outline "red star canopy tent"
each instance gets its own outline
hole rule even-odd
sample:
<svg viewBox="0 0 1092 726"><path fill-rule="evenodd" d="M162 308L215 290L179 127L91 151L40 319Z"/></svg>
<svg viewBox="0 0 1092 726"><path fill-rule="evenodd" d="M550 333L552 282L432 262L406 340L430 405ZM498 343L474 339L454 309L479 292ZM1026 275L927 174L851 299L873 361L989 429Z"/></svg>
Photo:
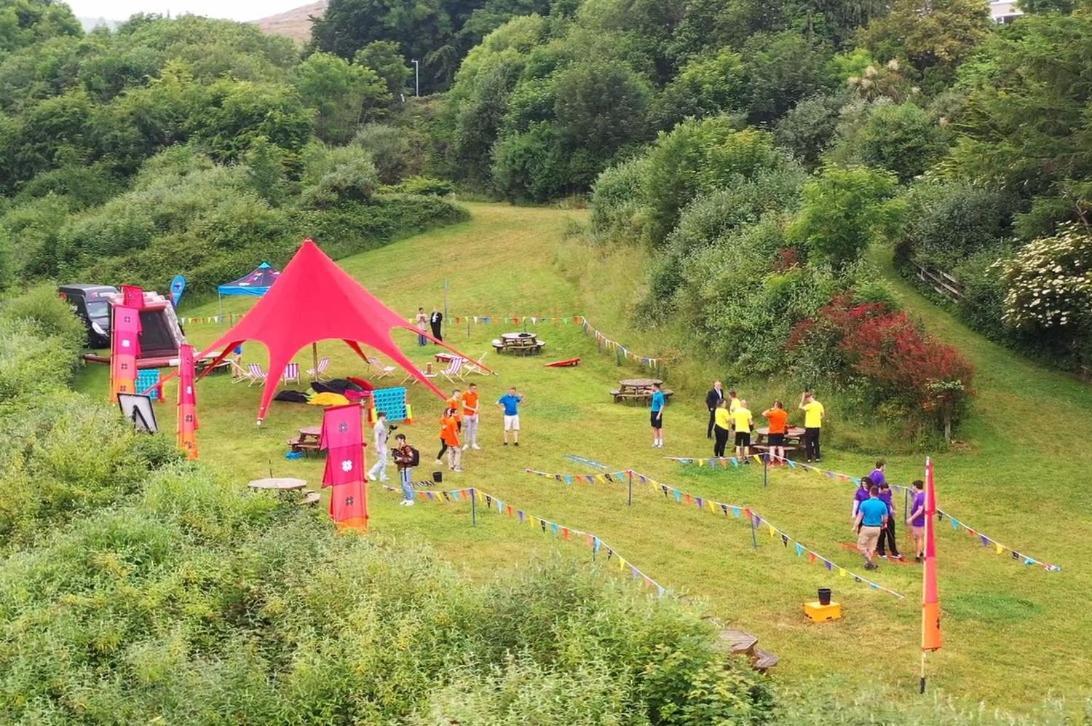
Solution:
<svg viewBox="0 0 1092 726"><path fill-rule="evenodd" d="M368 360L360 346L361 342L386 355L442 399L444 395L402 352L390 336L395 329L403 329L433 339L390 309L337 266L312 240L307 239L265 295L235 326L207 348L200 356L219 350L217 363L238 345L247 341L258 341L265 345L269 353L269 368L258 412L258 423L264 420L285 366L305 346L326 339L341 339L361 357ZM463 354L439 341L433 341L466 359Z"/></svg>

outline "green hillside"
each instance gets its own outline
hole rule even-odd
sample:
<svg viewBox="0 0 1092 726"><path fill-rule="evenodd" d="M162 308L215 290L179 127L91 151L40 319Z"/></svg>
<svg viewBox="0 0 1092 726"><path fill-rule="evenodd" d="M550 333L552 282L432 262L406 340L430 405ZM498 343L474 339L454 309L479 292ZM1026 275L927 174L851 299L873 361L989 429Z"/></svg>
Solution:
<svg viewBox="0 0 1092 726"><path fill-rule="evenodd" d="M482 451L466 453L463 474L450 474L444 488L476 487L538 516L599 535L642 571L717 620L747 629L783 659L771 678L793 690L815 678L838 686L835 697L848 699L859 689L886 688L896 701L914 700L918 665L920 572L915 565L883 564L873 579L906 596L901 600L825 571L762 531L754 548L746 521L681 506L648 485L635 484L631 508L623 486L561 483L523 473L525 466L545 472L595 473L565 458L574 453L605 463L612 471L631 468L698 496L752 507L793 537L847 569L862 573L858 556L849 550L851 485L814 474L774 471L765 489L759 465L715 472L676 465L664 456L709 456L701 395L716 371L709 360L681 360L669 369L669 386L677 391L666 415L666 449L651 449L646 410L613 404L608 392L619 379L639 372L602 353L577 325L553 322L530 326L549 344L543 359L485 358L499 375L478 379L486 404L512 384L527 395L522 447L500 447L499 413L484 406ZM1084 384L1018 359L926 303L891 272L884 253L875 252L892 293L939 337L957 345L978 367L978 398L955 447L936 456L940 505L970 526L1024 553L1062 566L1061 573L1026 566L944 526L938 529L945 647L930 660L932 689L961 703L979 702L1017 712L1035 709L1047 694L1069 697L1068 709L1079 711L1087 685L1089 626L1082 599L1092 585L1080 533L1092 524L1090 496L1081 484L1087 459L1080 414L1092 404L1092 394ZM687 331L633 330L627 324L641 262L631 251L591 247L568 233L584 212L470 203L473 220L345 259L340 264L390 305L406 312L441 304L445 279L450 317L531 315L555 318L585 313L594 325L643 355L673 355ZM591 564L586 548L550 538L499 514L479 512L477 527L471 527L469 505L421 502L410 510L397 506L398 495L372 485L373 532L416 536L431 543L459 569L485 581L548 550ZM285 461L285 440L300 426L319 422L317 409L277 402L262 430L252 427L259 389L212 376L200 385L201 460L218 471L226 487L241 487L250 478L269 474L298 475L318 485L321 461ZM835 409L823 464L834 471L863 475L878 455L887 459L889 478L901 483L920 477L925 454L847 453L838 438L863 435ZM403 429L429 462L438 443L438 403L418 387L411 392L417 422ZM803 618L800 603L830 585L847 613L841 622L814 626ZM448 326L449 341L474 357L489 349L489 339L514 325ZM319 350L332 358L335 375L361 373L362 366L340 343L327 342ZM740 386L758 411L776 395L793 397L767 381ZM104 397L106 369L90 366L81 376L80 389ZM195 322L186 331L198 345L212 341L224 328ZM403 348L421 364L433 353L406 336ZM546 369L545 360L582 356L577 369ZM212 304L180 311L185 317L215 314ZM252 344L244 359L264 363L264 353ZM173 410L160 408L164 429L173 427Z"/></svg>

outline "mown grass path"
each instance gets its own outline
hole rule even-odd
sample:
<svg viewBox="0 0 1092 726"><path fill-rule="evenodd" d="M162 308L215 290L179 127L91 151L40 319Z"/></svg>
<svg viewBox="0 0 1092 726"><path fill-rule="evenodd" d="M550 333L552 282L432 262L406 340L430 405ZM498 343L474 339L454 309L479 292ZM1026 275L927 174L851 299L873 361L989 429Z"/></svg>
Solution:
<svg viewBox="0 0 1092 726"><path fill-rule="evenodd" d="M477 486L539 515L601 535L645 572L710 614L758 634L761 645L783 656L774 678L797 683L807 676L848 691L875 682L914 699L918 662L920 572L915 566L883 565L874 579L908 595L902 602L831 574L764 535L754 549L747 524L668 502L659 493L637 486L631 508L622 488L567 486L521 473L525 466L545 471L590 472L564 459L571 452L620 468L631 467L696 494L755 507L792 535L846 567L859 571L858 557L841 546L852 539L849 517L852 486L800 472L775 472L764 489L760 466L718 472L681 468L664 455L709 455L702 396L716 362L691 358L670 381L677 393L666 413L667 449L651 449L647 410L613 404L607 390L637 369L620 368L573 325L548 324L536 329L549 345L542 359L487 358L500 375L478 379L484 405L481 452L467 452L462 475L451 475L452 487ZM1088 415L1092 393L1078 381L1033 365L982 339L925 301L884 267L895 294L936 334L958 345L978 366L978 403L960 435L967 443L936 457L941 506L1000 541L1064 566L1061 574L1026 568L942 527L939 538L945 648L930 660L933 689L1017 711L1051 693L1071 696L1089 691L1092 624L1087 599L1092 590L1086 537L1092 532ZM617 339L651 355L675 346L686 333L632 330L627 310L637 296L642 262L636 250L593 251L564 235L571 219L584 220L583 212L470 203L473 220L341 261L344 267L390 305L410 316L417 306L441 305L445 278L450 316L512 313L556 316L582 312ZM201 459L220 471L227 486L243 486L248 479L272 472L320 481L320 461L285 462L285 439L300 426L319 422L320 412L305 406L275 403L265 428L253 428L259 389L212 377L199 389ZM427 540L474 577L495 577L546 553L592 560L584 547L555 540L498 515L483 513L471 529L468 505L419 504L409 510L376 486L371 492L374 529ZM423 453L422 479L438 445L438 403L418 388L411 393L418 422L403 429ZM500 414L492 404L510 384L527 394L522 447L500 447ZM830 585L847 612L841 622L813 626L803 618L801 603ZM513 326L450 326L446 337L475 357L489 348L489 339ZM866 474L875 455L840 453L836 434L827 443L825 466L844 472ZM890 478L902 484L920 476L924 454L888 457ZM361 373L361 366L339 342L321 344L337 375ZM757 412L786 390L774 381L744 392ZM193 325L188 332L196 344L208 343L224 329L213 325ZM81 385L103 395L106 370L89 368ZM583 356L579 368L546 369L545 360ZM434 352L405 337L404 346L421 364ZM184 315L214 314L215 304L182 310ZM247 359L264 363L264 350L248 346ZM173 429L173 411L160 409L164 430ZM900 510L900 547L906 545Z"/></svg>

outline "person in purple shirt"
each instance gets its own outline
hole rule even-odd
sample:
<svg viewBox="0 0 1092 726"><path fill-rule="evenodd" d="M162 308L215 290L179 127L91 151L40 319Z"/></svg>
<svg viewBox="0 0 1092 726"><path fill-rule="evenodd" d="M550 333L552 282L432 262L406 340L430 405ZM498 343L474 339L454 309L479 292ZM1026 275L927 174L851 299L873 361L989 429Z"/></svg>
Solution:
<svg viewBox="0 0 1092 726"><path fill-rule="evenodd" d="M879 485L879 497L886 505L888 509L888 516L885 525L881 531L877 549L877 554L882 558L903 559L897 548L894 520L896 512L889 483L884 482ZM886 554L889 550L890 555Z"/></svg>
<svg viewBox="0 0 1092 726"><path fill-rule="evenodd" d="M861 478L858 488L855 493L851 510L851 521L856 521L859 510L860 504L869 498L869 491L873 483L869 474Z"/></svg>
<svg viewBox="0 0 1092 726"><path fill-rule="evenodd" d="M911 484L914 494L913 499L906 522L910 525L912 537L915 545L916 551L915 561L920 562L924 559L924 532L926 515L925 514L925 495L923 489L923 481L916 480Z"/></svg>
<svg viewBox="0 0 1092 726"><path fill-rule="evenodd" d="M876 461L874 470L870 473L869 477L876 486L881 486L886 483L885 470L885 461L881 459Z"/></svg>

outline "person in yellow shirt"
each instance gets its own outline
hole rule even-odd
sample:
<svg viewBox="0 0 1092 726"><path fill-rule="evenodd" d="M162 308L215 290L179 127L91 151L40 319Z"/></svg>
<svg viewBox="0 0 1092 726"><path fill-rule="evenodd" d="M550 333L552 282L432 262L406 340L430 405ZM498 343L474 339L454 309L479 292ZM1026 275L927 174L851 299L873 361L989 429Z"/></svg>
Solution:
<svg viewBox="0 0 1092 726"><path fill-rule="evenodd" d="M731 414L732 421L735 429L735 449L737 457L741 457L745 464L750 464L750 439L753 426L753 417L746 400L739 400L738 405Z"/></svg>
<svg viewBox="0 0 1092 726"><path fill-rule="evenodd" d="M726 400L722 399L717 405L714 411L714 427L713 429L715 438L714 449L714 457L724 457L731 426L731 418Z"/></svg>
<svg viewBox="0 0 1092 726"><path fill-rule="evenodd" d="M820 440L821 429L825 413L824 406L816 400L813 391L805 391L802 395L799 409L804 411L804 425L805 431L803 439L805 450L805 456L808 463L821 461Z"/></svg>

